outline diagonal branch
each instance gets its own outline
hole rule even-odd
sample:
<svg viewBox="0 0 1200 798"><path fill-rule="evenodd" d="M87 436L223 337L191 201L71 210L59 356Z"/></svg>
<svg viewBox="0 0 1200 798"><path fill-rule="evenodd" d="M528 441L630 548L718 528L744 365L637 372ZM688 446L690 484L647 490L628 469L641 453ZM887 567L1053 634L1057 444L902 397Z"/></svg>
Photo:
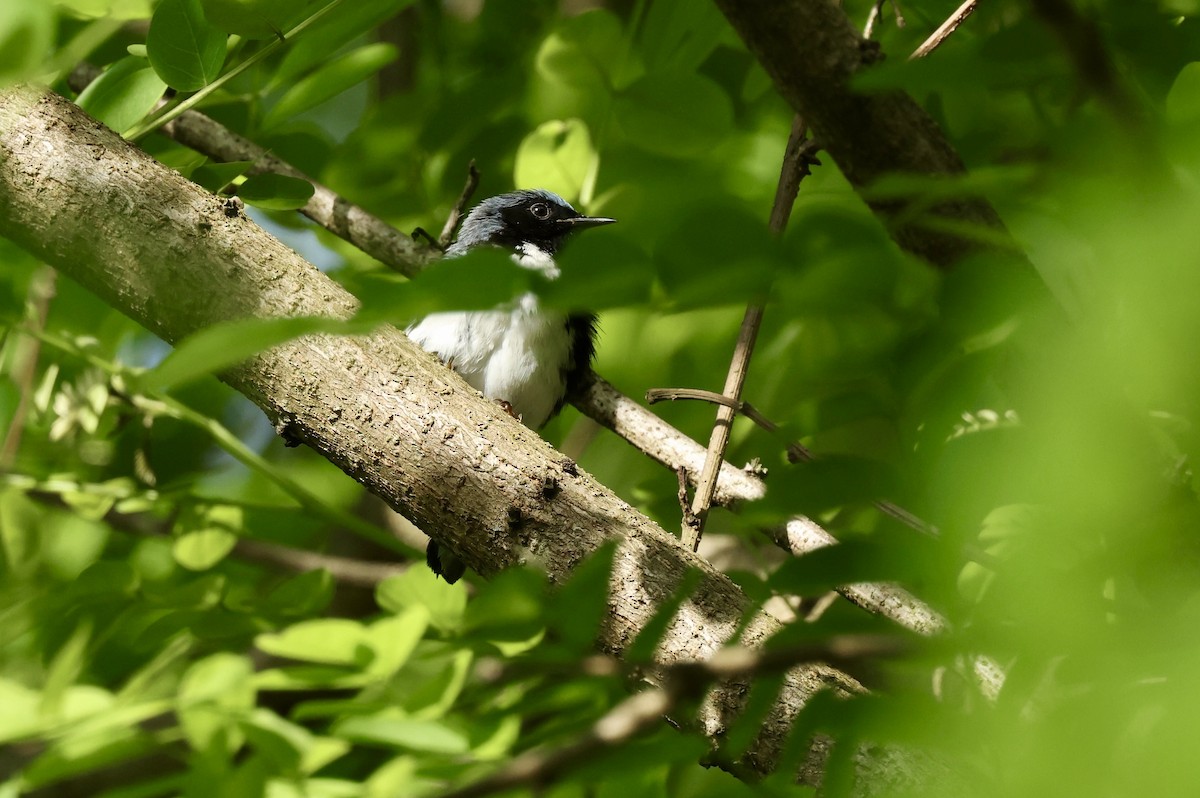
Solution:
<svg viewBox="0 0 1200 798"><path fill-rule="evenodd" d="M780 629L777 621L759 612L735 584L496 407L394 329L384 327L364 337L312 335L266 350L221 376L301 440L423 528L434 529L477 572L486 577L524 561L538 561L553 581L565 581L579 561L608 541L618 545L607 610L599 638L601 648L619 657L684 585L696 585L674 612L655 655L657 662L706 659L737 636L742 645L757 646ZM0 232L171 343L222 321L251 317L318 316L347 319L357 311L354 298L245 216L227 214L222 201L141 152L64 99L42 89L16 87L0 93ZM826 665L789 669L760 734L738 765L749 772L771 772L802 706L819 690L860 691L854 679ZM736 677L718 687L705 702L695 723L715 740L743 708L750 684ZM864 781L882 780L894 765L896 751L883 756L865 751L857 763ZM808 779L817 780L827 743L814 739L803 769ZM553 475L561 490L551 498L543 495L544 480ZM524 523L509 523L515 509Z"/></svg>
<svg viewBox="0 0 1200 798"><path fill-rule="evenodd" d="M217 161L252 161L251 173L279 173L310 181L316 193L300 211L314 222L401 274L412 276L441 254L431 247L416 247L411 237L315 181L281 159L201 113L189 110L159 132ZM570 400L576 408L672 471L685 470L693 482L702 469L705 448L622 393L597 375ZM762 479L723 462L714 501L722 506L761 499L767 491ZM78 92L101 73L97 68L83 64L72 73L68 83ZM474 178L470 173L459 202L464 205L474 189ZM455 219L452 213L446 227Z"/></svg>

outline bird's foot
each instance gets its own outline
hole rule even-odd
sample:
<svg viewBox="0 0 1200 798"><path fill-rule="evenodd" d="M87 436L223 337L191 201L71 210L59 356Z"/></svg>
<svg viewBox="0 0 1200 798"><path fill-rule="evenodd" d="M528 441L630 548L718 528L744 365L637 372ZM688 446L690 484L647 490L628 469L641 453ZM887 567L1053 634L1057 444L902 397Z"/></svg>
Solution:
<svg viewBox="0 0 1200 798"><path fill-rule="evenodd" d="M516 412L512 404L507 401L499 398L496 402L505 412L518 421L522 421L522 416Z"/></svg>

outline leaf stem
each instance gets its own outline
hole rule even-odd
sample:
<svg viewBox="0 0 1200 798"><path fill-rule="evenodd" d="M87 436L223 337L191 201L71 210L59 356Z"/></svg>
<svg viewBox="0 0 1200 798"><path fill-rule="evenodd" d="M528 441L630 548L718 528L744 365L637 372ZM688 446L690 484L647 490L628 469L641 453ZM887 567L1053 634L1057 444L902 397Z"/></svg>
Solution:
<svg viewBox="0 0 1200 798"><path fill-rule="evenodd" d="M343 0L332 0L328 4L319 9L285 33L283 37L275 39L270 42L209 84L175 105L166 106L154 115L122 134L127 140L134 141L160 128L173 120L186 111L193 108L228 82L267 57L343 2Z"/></svg>

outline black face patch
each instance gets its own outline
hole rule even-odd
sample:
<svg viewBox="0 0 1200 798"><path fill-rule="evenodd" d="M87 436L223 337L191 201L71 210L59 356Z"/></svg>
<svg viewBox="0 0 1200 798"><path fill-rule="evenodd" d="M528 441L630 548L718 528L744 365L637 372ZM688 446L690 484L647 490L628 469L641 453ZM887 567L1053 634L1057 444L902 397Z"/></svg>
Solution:
<svg viewBox="0 0 1200 798"><path fill-rule="evenodd" d="M571 229L569 225L562 224L562 220L579 217L579 213L570 208L540 196L534 196L500 209L503 225L494 243L515 246L529 241L548 253L554 253Z"/></svg>

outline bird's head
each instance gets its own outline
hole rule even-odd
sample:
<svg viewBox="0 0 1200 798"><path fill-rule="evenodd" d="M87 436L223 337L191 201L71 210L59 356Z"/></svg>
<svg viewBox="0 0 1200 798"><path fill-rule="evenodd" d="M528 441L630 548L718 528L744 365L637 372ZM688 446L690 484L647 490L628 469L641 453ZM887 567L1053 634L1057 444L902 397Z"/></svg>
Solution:
<svg viewBox="0 0 1200 798"><path fill-rule="evenodd" d="M553 255L571 233L582 229L612 223L615 219L603 217L591 217L580 214L566 201L552 192L538 189L517 191L488 198L479 203L466 217L457 240L448 250L448 254L458 254L478 245L487 244L516 248L526 244L532 244L549 255Z"/></svg>

